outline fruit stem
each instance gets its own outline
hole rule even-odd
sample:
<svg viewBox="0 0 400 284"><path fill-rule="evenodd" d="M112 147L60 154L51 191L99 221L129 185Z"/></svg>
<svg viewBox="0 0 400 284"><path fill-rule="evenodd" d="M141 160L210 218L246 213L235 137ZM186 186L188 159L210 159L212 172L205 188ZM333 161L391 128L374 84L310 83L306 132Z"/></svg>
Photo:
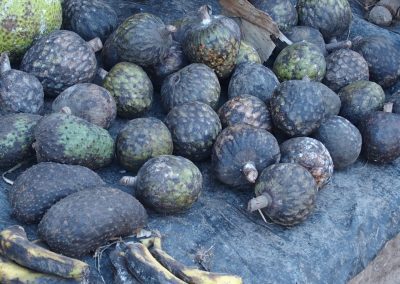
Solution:
<svg viewBox="0 0 400 284"><path fill-rule="evenodd" d="M328 44L326 44L326 49L328 52L332 52L332 51L340 49L351 48L352 46L352 42L348 40L344 41L336 42L332 42Z"/></svg>
<svg viewBox="0 0 400 284"><path fill-rule="evenodd" d="M87 42L90 46L94 52L98 52L99 51L103 48L103 44L100 38L98 37L95 38Z"/></svg>
<svg viewBox="0 0 400 284"><path fill-rule="evenodd" d="M103 80L105 79L108 73L105 69L101 68L99 68L97 72L97 75Z"/></svg>
<svg viewBox="0 0 400 284"><path fill-rule="evenodd" d="M122 185L136 187L136 185L137 177L127 176L125 176L121 178L119 182Z"/></svg>
<svg viewBox="0 0 400 284"><path fill-rule="evenodd" d="M204 5L199 8L199 14L200 16L203 20L203 24L206 24L210 22L211 21L212 9L210 5Z"/></svg>
<svg viewBox="0 0 400 284"><path fill-rule="evenodd" d="M7 53L5 52L0 54L0 74L2 74L6 72L7 71L11 70L11 66L9 58Z"/></svg>
<svg viewBox="0 0 400 284"><path fill-rule="evenodd" d="M272 201L272 199L271 197L268 193L264 192L261 195L252 199L248 202L248 206L247 210L250 212L253 212L267 207L271 205Z"/></svg>
<svg viewBox="0 0 400 284"><path fill-rule="evenodd" d="M60 112L65 114L70 115L72 114L72 109L71 111L70 107L66 106L64 108L63 106L60 110Z"/></svg>
<svg viewBox="0 0 400 284"><path fill-rule="evenodd" d="M390 103L386 103L384 106L383 111L388 113L392 113L393 109L393 104L391 101Z"/></svg>
<svg viewBox="0 0 400 284"><path fill-rule="evenodd" d="M243 172L246 177L247 180L251 183L255 183L257 179L258 175L258 172L256 168L254 163L252 162L248 162L244 165L243 170Z"/></svg>

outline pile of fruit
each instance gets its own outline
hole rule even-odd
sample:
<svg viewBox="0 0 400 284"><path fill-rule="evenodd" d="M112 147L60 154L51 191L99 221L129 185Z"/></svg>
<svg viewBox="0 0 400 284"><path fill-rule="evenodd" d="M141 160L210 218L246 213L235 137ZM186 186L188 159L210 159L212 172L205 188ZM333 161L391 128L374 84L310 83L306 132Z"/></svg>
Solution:
<svg viewBox="0 0 400 284"><path fill-rule="evenodd" d="M71 0L59 1L30 0L17 1L8 0L0 2L0 165L5 170L34 157L37 163L18 176L9 191L12 214L21 223L38 225L38 233L52 251L71 257L80 257L117 238L130 236L146 226L148 219L146 209L164 214L172 214L189 210L202 194L203 176L195 162L211 160L215 179L231 187L256 192L247 205L249 212L257 211L272 222L285 226L292 226L304 221L313 212L318 192L331 181L334 171L350 167L362 154L369 161L380 164L392 162L400 157L400 92L387 104L384 90L400 80L400 50L387 38L380 36L357 38L352 42L338 42L336 38L348 31L353 18L348 0L327 1L299 0L296 7L289 1L250 0L255 7L268 13L293 43L281 50L271 66L264 66L254 46L242 40L240 27L234 19L221 15L213 15L211 7L206 5L172 23L165 23L155 15L143 12L136 13L119 24L114 10L102 0L86 1ZM153 238L148 244L120 242L110 257L116 269L116 277L128 277L116 283L135 283L129 277L134 277L144 283L241 283L237 276L207 274L185 267L162 251L159 238ZM50 277L47 283L65 283L53 277L73 278L82 280L84 276L71 277L61 268L45 270L34 257L44 258L44 263L57 256L38 246L31 247L22 228L12 227L0 233L0 261L14 272L1 274L5 282L28 277ZM105 183L94 170L109 166L114 161L136 176L122 176L120 184L133 187L131 195ZM163 120L150 116L150 110L156 101L161 103L166 115ZM125 124L114 139L108 130L118 118ZM21 260L21 249L26 250L27 260ZM76 264L72 261L57 257L59 262Z"/></svg>

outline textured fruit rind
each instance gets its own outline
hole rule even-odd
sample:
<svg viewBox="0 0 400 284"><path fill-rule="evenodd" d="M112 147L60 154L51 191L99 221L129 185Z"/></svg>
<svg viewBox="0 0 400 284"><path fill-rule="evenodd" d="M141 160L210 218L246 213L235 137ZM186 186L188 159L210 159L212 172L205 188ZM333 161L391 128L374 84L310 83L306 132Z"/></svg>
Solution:
<svg viewBox="0 0 400 284"><path fill-rule="evenodd" d="M236 65L238 65L245 62L252 62L261 64L261 59L258 53L254 47L248 43L242 40L240 44L239 52L236 61Z"/></svg>
<svg viewBox="0 0 400 284"><path fill-rule="evenodd" d="M292 26L296 26L298 21L298 15L296 10L294 6L290 0L254 0L251 1L256 8L266 12L277 24L280 30L284 31Z"/></svg>

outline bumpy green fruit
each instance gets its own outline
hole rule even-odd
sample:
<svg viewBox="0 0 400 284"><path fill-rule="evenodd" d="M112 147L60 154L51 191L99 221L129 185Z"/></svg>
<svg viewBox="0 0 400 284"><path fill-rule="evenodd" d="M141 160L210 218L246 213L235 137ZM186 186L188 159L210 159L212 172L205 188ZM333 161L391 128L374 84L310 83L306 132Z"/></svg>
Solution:
<svg viewBox="0 0 400 284"><path fill-rule="evenodd" d="M248 43L242 40L241 42L239 51L236 62L236 65L239 65L241 63L248 62L252 62L261 64L261 59L258 53L254 47Z"/></svg>

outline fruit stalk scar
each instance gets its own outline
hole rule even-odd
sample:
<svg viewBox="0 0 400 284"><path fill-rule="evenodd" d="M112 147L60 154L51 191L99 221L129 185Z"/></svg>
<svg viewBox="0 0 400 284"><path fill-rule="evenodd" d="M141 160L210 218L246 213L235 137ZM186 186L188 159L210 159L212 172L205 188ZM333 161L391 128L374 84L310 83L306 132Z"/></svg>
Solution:
<svg viewBox="0 0 400 284"><path fill-rule="evenodd" d="M138 177L127 176L125 176L121 178L119 182L122 185L135 187L136 186L137 178Z"/></svg>
<svg viewBox="0 0 400 284"><path fill-rule="evenodd" d="M243 172L246 177L247 180L251 183L255 183L257 179L258 175L258 172L255 166L254 162L247 162L243 167Z"/></svg>
<svg viewBox="0 0 400 284"><path fill-rule="evenodd" d="M272 199L270 195L269 194L264 192L259 196L250 200L248 203L248 210L249 212L253 212L267 207L272 203Z"/></svg>
<svg viewBox="0 0 400 284"><path fill-rule="evenodd" d="M95 38L87 42L90 46L94 52L98 52L99 51L103 48L103 44L100 38L98 37Z"/></svg>
<svg viewBox="0 0 400 284"><path fill-rule="evenodd" d="M0 54L0 75L6 72L7 71L11 70L11 66L9 58L7 53L5 52L4 52Z"/></svg>
<svg viewBox="0 0 400 284"><path fill-rule="evenodd" d="M70 115L72 114L72 112L70 108L71 107L66 106L64 107L62 107L60 111L60 112L65 114Z"/></svg>

